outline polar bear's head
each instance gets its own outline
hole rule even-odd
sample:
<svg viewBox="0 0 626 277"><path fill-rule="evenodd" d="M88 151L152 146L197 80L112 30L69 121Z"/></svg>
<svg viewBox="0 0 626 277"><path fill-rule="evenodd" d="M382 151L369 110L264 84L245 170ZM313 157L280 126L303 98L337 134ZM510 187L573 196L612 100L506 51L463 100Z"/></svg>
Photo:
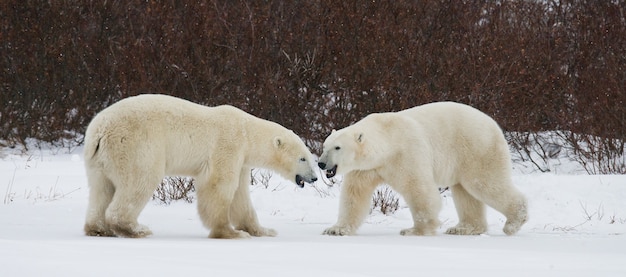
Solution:
<svg viewBox="0 0 626 277"><path fill-rule="evenodd" d="M362 152L363 133L356 133L349 130L343 129L338 131L333 131L329 137L323 142L323 152L318 161L318 165L321 169L326 171L326 176L329 178L334 177L336 173L342 174L350 171L356 168L356 163L358 162L357 155Z"/></svg>
<svg viewBox="0 0 626 277"><path fill-rule="evenodd" d="M315 182L317 179L314 168L313 157L311 153L302 140L293 132L287 132L284 134L273 138L274 155L273 156L273 168L282 176L287 179L296 178L293 179L298 186L303 187L305 182L310 183Z"/></svg>
<svg viewBox="0 0 626 277"><path fill-rule="evenodd" d="M370 157L372 150L379 148L381 146L373 142L372 133L368 132L357 123L351 126L331 133L323 143L323 152L317 164L321 169L326 171L326 175L329 179L337 174L343 174L355 170L368 170L374 168L379 161L379 157Z"/></svg>
<svg viewBox="0 0 626 277"><path fill-rule="evenodd" d="M318 161L318 165L321 169L326 171L326 175L329 179L337 174L344 174L351 171L358 170L370 170L380 167L392 157L396 151L390 147L389 137L390 133L394 127L390 127L393 120L389 118L389 114L371 114L355 124L337 131L333 131L326 139L323 144L323 152Z"/></svg>

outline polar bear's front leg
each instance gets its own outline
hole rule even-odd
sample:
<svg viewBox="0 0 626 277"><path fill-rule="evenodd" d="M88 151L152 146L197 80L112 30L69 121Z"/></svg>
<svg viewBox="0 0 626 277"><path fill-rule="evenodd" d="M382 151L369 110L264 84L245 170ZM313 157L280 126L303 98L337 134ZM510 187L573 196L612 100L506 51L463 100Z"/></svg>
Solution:
<svg viewBox="0 0 626 277"><path fill-rule="evenodd" d="M277 232L273 229L265 228L260 225L250 197L249 187L250 185L250 168L245 168L240 172L239 184L230 208L230 219L237 230L245 231L251 235L259 237L262 236L276 236Z"/></svg>
<svg viewBox="0 0 626 277"><path fill-rule="evenodd" d="M409 185L400 190L399 191L409 206L411 211L414 223L413 228L404 229L399 233L402 235L415 235L419 236L430 235L436 235L436 231L440 224L438 217L438 215L441 209L441 200L436 186L416 180L408 182Z"/></svg>
<svg viewBox="0 0 626 277"><path fill-rule="evenodd" d="M382 181L375 173L360 173L350 172L344 176L340 198L338 221L335 225L325 230L322 234L336 236L353 235L362 223L369 211L371 202L371 198L375 189Z"/></svg>
<svg viewBox="0 0 626 277"><path fill-rule="evenodd" d="M198 204L198 211L201 219L204 225L211 230L209 238L222 238L226 239L239 238L250 238L250 234L244 231L236 230L232 227L229 217L230 208L236 191L238 187L238 176L229 176L230 174L224 176L211 176L206 182L198 182L197 190Z"/></svg>

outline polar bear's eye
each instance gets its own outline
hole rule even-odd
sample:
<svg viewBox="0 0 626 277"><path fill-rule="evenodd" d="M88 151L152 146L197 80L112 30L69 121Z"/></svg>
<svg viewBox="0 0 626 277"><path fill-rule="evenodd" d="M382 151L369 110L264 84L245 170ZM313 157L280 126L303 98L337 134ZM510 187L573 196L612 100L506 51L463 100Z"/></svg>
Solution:
<svg viewBox="0 0 626 277"><path fill-rule="evenodd" d="M337 147L336 145L335 150L339 150L342 148L338 146Z"/></svg>
<svg viewBox="0 0 626 277"><path fill-rule="evenodd" d="M305 162L306 160L307 159L303 157L301 158L300 159L301 162Z"/></svg>

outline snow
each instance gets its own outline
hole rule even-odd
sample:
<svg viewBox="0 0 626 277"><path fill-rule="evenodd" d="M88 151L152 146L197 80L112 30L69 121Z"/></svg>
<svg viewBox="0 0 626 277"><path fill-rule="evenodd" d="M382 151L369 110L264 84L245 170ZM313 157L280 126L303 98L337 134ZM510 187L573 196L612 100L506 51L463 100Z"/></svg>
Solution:
<svg viewBox="0 0 626 277"><path fill-rule="evenodd" d="M155 235L142 239L84 237L82 230L88 191L82 161L82 149L49 149L28 151L0 149L0 276L341 276L449 276L455 274L472 276L626 276L626 175L585 175L553 170L560 174L515 171L514 182L527 196L530 204L530 220L517 235L507 237L501 230L505 221L501 214L488 209L489 233L479 236L453 236L442 233L458 220L449 193L443 193L442 225L437 236L425 237L406 237L399 235L400 229L412 226L410 213L402 201L400 210L388 216L374 210L356 236L346 237L322 236L321 232L336 221L339 191L337 187L328 188L322 182L300 189L286 180L273 176L266 187L259 185L251 186L251 194L261 224L279 231L278 236L237 240L207 239L208 232L199 221L194 204L178 202L165 206L153 201L145 208L139 220L151 228Z"/></svg>

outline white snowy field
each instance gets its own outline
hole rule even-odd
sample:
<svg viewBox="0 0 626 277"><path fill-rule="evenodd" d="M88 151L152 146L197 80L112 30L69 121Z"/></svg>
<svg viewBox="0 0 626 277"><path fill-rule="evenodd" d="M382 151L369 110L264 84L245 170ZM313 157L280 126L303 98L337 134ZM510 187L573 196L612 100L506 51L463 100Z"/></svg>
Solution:
<svg viewBox="0 0 626 277"><path fill-rule="evenodd" d="M82 231L88 191L82 161L82 149L60 149L34 150L27 153L0 148L0 276L449 276L453 275L480 276L626 276L626 175L586 175L578 173L518 173L514 177L514 182L528 197L530 205L530 220L517 235L508 237L501 232L505 218L489 209L490 232L480 236L454 236L442 234L445 229L455 224L457 219L452 200L447 193L442 194L444 206L440 216L442 224L436 237L406 237L399 235L400 229L410 227L412 223L409 211L401 201L401 209L389 217L374 210L355 237L324 237L321 232L335 222L338 208L338 187L328 188L322 182L300 189L289 182L276 177L272 178L267 188L258 185L249 188L261 223L278 231L278 236L237 240L207 239L208 232L199 221L194 204L180 202L165 206L151 201L140 216L140 222L149 226L155 235L142 239L86 237Z"/></svg>

